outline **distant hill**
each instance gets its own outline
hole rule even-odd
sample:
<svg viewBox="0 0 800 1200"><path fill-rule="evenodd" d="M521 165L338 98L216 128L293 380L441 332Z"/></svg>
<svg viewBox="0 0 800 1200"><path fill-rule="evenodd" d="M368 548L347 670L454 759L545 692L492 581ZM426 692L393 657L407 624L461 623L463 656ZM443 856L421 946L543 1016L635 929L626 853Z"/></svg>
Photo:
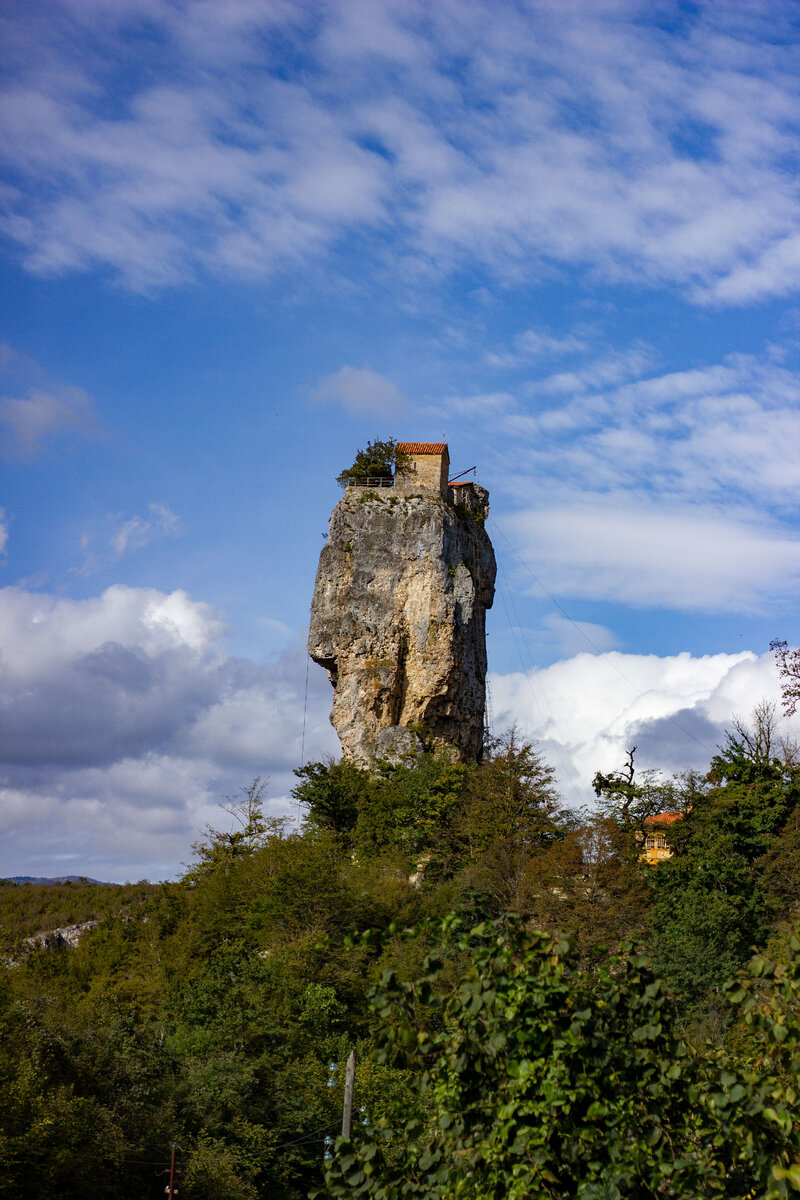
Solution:
<svg viewBox="0 0 800 1200"><path fill-rule="evenodd" d="M0 879L0 883L11 884L43 884L41 885L72 883L88 883L103 886L115 886L108 881L101 881L83 876L68 875L56 877L38 877L24 876L4 877Z"/></svg>

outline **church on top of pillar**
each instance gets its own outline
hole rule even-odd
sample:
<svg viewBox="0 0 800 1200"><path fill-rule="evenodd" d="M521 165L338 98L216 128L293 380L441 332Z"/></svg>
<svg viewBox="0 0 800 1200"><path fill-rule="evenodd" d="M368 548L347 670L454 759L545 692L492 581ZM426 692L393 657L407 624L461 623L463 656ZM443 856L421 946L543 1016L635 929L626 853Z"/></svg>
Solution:
<svg viewBox="0 0 800 1200"><path fill-rule="evenodd" d="M448 500L448 485L450 462L447 443L398 442L397 449L404 458L395 471L394 488L401 493L436 493L444 500Z"/></svg>

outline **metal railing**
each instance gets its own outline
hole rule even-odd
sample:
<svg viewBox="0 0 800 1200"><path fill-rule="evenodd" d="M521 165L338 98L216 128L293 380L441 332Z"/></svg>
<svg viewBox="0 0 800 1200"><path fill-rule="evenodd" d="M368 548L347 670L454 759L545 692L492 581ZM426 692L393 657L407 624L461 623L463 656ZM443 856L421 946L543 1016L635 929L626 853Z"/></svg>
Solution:
<svg viewBox="0 0 800 1200"><path fill-rule="evenodd" d="M347 487L365 487L390 488L394 486L394 479L391 477L355 477L347 480Z"/></svg>

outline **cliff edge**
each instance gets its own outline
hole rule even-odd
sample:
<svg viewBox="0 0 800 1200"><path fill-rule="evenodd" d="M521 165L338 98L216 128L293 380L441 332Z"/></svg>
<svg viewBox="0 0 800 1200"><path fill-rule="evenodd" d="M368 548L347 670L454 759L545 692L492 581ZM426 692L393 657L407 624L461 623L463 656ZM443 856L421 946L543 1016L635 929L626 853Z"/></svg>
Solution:
<svg viewBox="0 0 800 1200"><path fill-rule="evenodd" d="M441 495L427 489L416 494L404 488L350 487L332 512L327 543L321 553L312 605L308 649L313 660L327 669L335 691L331 716L346 757L363 767L378 757L392 757L417 745L420 731L429 740L452 747L460 759L480 758L483 736L486 667L485 612L493 603L496 566L492 546L483 524L488 512L488 491L475 483L449 488Z"/></svg>

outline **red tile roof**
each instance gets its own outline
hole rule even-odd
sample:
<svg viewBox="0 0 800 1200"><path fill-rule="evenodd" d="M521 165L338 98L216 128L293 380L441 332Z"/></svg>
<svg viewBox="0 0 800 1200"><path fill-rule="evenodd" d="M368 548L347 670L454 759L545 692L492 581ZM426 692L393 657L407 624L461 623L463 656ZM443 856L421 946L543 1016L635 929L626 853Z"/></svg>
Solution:
<svg viewBox="0 0 800 1200"><path fill-rule="evenodd" d="M652 815L645 818L644 824L670 824L682 819L683 814L675 812L664 812L664 813Z"/></svg>
<svg viewBox="0 0 800 1200"><path fill-rule="evenodd" d="M403 453L412 454L441 454L447 450L447 443L398 442L397 449Z"/></svg>

